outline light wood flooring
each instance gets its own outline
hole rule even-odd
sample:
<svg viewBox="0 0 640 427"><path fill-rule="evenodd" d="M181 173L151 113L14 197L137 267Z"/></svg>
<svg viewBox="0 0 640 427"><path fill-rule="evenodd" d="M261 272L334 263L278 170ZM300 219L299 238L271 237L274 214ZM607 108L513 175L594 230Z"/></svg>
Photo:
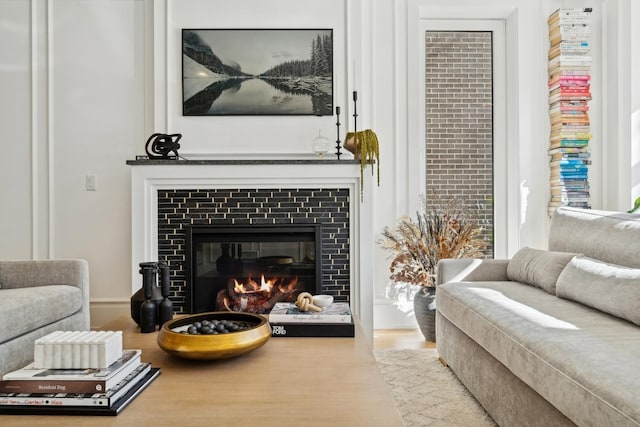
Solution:
<svg viewBox="0 0 640 427"><path fill-rule="evenodd" d="M436 343L432 342L426 341L419 329L380 329L374 330L373 343L373 347L378 350L387 349L409 349L432 348L436 348Z"/></svg>

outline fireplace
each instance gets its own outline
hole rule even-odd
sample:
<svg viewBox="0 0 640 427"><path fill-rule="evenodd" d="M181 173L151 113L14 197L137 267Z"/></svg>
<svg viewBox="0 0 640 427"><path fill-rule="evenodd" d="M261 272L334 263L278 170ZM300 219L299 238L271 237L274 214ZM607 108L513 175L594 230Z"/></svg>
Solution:
<svg viewBox="0 0 640 427"><path fill-rule="evenodd" d="M262 276L258 274L253 263L267 263L270 257L284 257L291 265L283 267L293 268L302 289L315 293L331 294L336 301L350 302L351 285L350 276L350 228L349 224L350 194L349 189L335 188L257 188L189 188L157 190L157 236L158 260L166 262L171 270L171 298L177 313L193 313L221 306L212 302L223 287L229 288L230 281L236 279L247 288L249 280L262 285ZM234 277L219 272L214 267L219 257L228 252L230 259L240 258L243 273ZM278 247L272 240L279 234L287 239L297 241L294 247ZM196 255L196 260L186 260L193 241L202 245L201 255ZM217 284L198 285L207 281L205 276L213 276ZM278 287L288 286L278 275ZM311 273L311 261L316 262ZM267 266L266 273L275 268ZM266 276L265 280L275 278Z"/></svg>
<svg viewBox="0 0 640 427"><path fill-rule="evenodd" d="M373 266L374 228L370 195L360 199L361 179L370 181L365 190L375 187L367 174L361 177L359 161L352 160L270 160L234 159L220 160L199 159L174 161L129 160L126 164L131 165L132 244L131 253L131 294L140 290L141 279L138 264L145 261L164 261L171 269L171 297L176 314L188 314L185 253L185 230L188 225L291 224L322 224L322 270L321 293L333 295L335 301L349 302L354 314L368 334L372 332L373 288Z"/></svg>
<svg viewBox="0 0 640 427"><path fill-rule="evenodd" d="M185 230L186 255L185 264L186 268L187 310L192 313L225 310L268 313L276 302L293 301L300 292L321 293L322 269L322 224L290 224L258 225L244 224L240 225L188 225Z"/></svg>

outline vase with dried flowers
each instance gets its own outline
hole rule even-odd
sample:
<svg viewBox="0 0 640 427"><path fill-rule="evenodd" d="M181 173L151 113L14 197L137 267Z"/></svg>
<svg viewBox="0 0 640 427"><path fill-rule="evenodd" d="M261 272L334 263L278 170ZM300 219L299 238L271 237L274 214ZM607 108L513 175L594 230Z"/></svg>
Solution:
<svg viewBox="0 0 640 427"><path fill-rule="evenodd" d="M414 312L420 328L427 341L435 341L435 306L436 268L439 260L447 258L472 258L481 257L487 243L482 234L483 228L475 215L457 199L434 196L429 200L423 196L415 221L407 215L402 216L393 227L385 227L379 243L383 249L391 252L390 277L393 283L403 286L407 284L420 286L414 297ZM425 323L418 316L423 314L427 316Z"/></svg>

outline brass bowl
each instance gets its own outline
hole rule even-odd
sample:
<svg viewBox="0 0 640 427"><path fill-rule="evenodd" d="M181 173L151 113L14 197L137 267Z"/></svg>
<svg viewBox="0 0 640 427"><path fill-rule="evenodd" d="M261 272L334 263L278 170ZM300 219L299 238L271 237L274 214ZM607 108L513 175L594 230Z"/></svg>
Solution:
<svg viewBox="0 0 640 427"><path fill-rule="evenodd" d="M184 317L165 323L160 330L157 340L159 346L167 353L184 358L203 360L223 359L235 357L259 348L271 337L271 328L266 318L256 314L244 312L219 311L215 312L201 313ZM223 334L213 335L194 335L173 331L175 329L204 320L223 320L247 322L256 325L245 330Z"/></svg>

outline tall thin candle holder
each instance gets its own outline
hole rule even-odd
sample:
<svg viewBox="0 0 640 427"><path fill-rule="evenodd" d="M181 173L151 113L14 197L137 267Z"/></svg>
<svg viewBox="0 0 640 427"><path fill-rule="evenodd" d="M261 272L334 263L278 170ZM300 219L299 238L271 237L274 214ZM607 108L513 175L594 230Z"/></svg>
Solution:
<svg viewBox="0 0 640 427"><path fill-rule="evenodd" d="M340 129L340 107L336 105L336 126L337 130L336 149L336 155L338 160L340 160L340 157L342 153L341 150Z"/></svg>
<svg viewBox="0 0 640 427"><path fill-rule="evenodd" d="M356 133L357 131L357 116L358 118L357 109L357 91L353 91L354 111L353 115L354 121L354 128L353 132Z"/></svg>

